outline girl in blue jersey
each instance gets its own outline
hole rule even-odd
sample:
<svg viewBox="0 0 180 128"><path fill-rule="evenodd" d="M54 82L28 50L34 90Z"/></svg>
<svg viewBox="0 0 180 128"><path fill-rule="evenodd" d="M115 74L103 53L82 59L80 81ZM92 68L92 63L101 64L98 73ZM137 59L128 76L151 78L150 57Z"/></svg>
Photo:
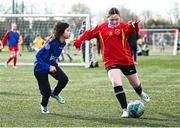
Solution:
<svg viewBox="0 0 180 128"><path fill-rule="evenodd" d="M13 66L14 70L16 68L17 58L17 54L19 50L18 45L20 37L19 33L17 31L17 25L14 23L12 23L11 28L11 30L7 32L6 33L3 38L2 42L2 46L0 47L4 48L5 43L7 43L9 51L10 51L10 56L9 56L7 61L5 63L5 67L7 67L7 66L13 59Z"/></svg>
<svg viewBox="0 0 180 128"><path fill-rule="evenodd" d="M36 59L34 63L34 74L37 80L39 86L40 92L42 96L41 107L41 113L49 113L48 108L48 103L50 96L56 99L59 104L64 104L65 101L64 100L61 96L58 96L59 94L66 85L68 83L68 79L67 75L63 72L56 62L62 51L62 50L66 44L65 39L69 38L71 33L70 32L69 24L68 23L58 22L55 26L53 32L53 33L43 46L36 54ZM49 84L48 75L49 74L58 81L56 86L53 91L51 91L50 82Z"/></svg>

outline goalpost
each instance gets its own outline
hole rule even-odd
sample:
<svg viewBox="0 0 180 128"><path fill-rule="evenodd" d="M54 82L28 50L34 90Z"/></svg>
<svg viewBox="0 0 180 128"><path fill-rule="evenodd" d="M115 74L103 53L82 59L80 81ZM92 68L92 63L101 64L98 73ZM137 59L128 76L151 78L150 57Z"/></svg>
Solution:
<svg viewBox="0 0 180 128"><path fill-rule="evenodd" d="M175 55L173 56L177 55L177 51L178 35L178 29L140 29L140 32L139 32L144 44L148 44L150 49L150 55ZM164 43L162 44L161 40L162 41L163 39Z"/></svg>
<svg viewBox="0 0 180 128"><path fill-rule="evenodd" d="M71 31L72 35L71 39L70 52L71 53L73 57L73 61L71 62L63 62L59 63L60 65L65 66L83 66L87 68L90 66L90 62L89 53L90 49L89 48L89 41L86 41L85 54L85 62L82 61L82 56L78 52L73 46L73 41L74 37L78 36L78 32L82 23L83 20L87 21L86 22L86 29L89 29L90 27L90 15L88 14L59 14L39 15L35 15L17 14L7 14L3 15L0 15L0 34L1 40L6 31L7 33L10 29L11 23L16 23L17 25L18 30L24 39L27 34L29 34L31 37L31 44L37 34L40 34L41 36L44 40L50 35L50 31L51 31L55 23L59 21L64 21L70 24ZM33 62L18 62L17 65L20 65L29 66L33 65ZM35 52L34 51L31 53L35 55ZM4 63L0 63L0 65L4 65ZM32 61L35 57L33 55Z"/></svg>

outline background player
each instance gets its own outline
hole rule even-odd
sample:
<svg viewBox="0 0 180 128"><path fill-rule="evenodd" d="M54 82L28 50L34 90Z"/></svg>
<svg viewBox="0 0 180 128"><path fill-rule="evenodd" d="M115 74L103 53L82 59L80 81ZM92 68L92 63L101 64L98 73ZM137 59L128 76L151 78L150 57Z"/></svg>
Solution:
<svg viewBox="0 0 180 128"><path fill-rule="evenodd" d="M6 68L8 64L8 63L12 61L13 59L13 68L16 68L17 56L18 51L19 51L18 47L19 37L19 33L17 31L17 25L14 23L12 23L11 28L11 30L7 32L6 33L3 38L2 43L2 45L3 49L5 44L7 41L8 48L10 52L10 56L9 56L7 61L5 63Z"/></svg>

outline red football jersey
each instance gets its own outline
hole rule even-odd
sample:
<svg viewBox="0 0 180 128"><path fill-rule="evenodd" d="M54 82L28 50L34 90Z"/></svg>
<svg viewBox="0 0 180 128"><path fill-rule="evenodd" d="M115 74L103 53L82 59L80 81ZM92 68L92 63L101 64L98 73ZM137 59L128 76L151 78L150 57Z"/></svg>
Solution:
<svg viewBox="0 0 180 128"><path fill-rule="evenodd" d="M90 29L86 31L81 35L80 35L74 43L75 48L79 48L83 40L89 40L93 38L97 38L99 39L102 53L102 57L104 64L105 67L107 67L115 64L124 66L133 65L134 63L130 50L129 45L127 41L128 36L134 32L138 32L139 28L137 23L134 28L131 24L127 24L120 22L119 21L119 25L117 27L113 28L108 27L108 23L104 23L99 25L94 28Z"/></svg>

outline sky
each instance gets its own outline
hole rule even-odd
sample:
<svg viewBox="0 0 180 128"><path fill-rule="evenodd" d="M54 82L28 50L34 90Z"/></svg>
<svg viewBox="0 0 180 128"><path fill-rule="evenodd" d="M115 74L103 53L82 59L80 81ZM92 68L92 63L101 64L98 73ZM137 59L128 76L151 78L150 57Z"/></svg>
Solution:
<svg viewBox="0 0 180 128"><path fill-rule="evenodd" d="M73 4L80 3L86 4L91 9L92 13L92 14L96 14L100 12L105 12L112 7L125 7L138 14L139 14L144 10L150 10L155 13L162 15L166 15L167 13L172 7L175 1L176 2L177 2L180 9L180 0L24 0L24 3L27 4L33 4L37 6L38 8L42 8L42 11L45 6L50 7L53 12L57 12L58 14L59 10L61 13L67 12L68 10ZM0 0L1 5L2 4L11 6L12 2L12 0ZM16 0L14 1L20 2L23 0Z"/></svg>
<svg viewBox="0 0 180 128"><path fill-rule="evenodd" d="M80 2L86 4L91 8L93 12L104 11L109 8L114 7L125 6L127 8L131 9L132 11L139 12L143 10L147 10L147 9L151 10L155 12L164 13L173 5L173 0L67 0L65 1L72 1L69 3L73 3ZM180 0L174 0L174 1L178 2L180 9Z"/></svg>
<svg viewBox="0 0 180 128"><path fill-rule="evenodd" d="M173 2L176 1L179 5L179 9L180 7L180 0L24 0L25 4L33 3L34 4L38 5L39 8L43 8L45 6L53 6L53 9L51 10L57 10L60 8L64 8L64 10L66 10L71 6L74 4L79 3L83 3L90 7L93 13L97 13L101 11L105 11L110 8L113 7L117 7L124 6L129 9L137 13L141 12L143 10L147 10L147 9L152 11L163 15L173 6ZM10 5L12 4L12 0L0 0L0 2L6 4L6 5ZM18 2L21 1L23 0L14 0Z"/></svg>

